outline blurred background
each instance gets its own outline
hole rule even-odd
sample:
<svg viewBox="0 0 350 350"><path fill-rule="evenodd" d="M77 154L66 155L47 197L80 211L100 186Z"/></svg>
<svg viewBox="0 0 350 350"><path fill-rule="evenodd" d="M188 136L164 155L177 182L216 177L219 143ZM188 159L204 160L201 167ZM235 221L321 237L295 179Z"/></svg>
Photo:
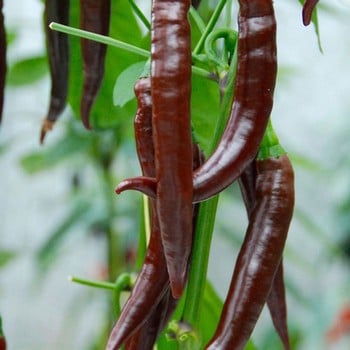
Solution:
<svg viewBox="0 0 350 350"><path fill-rule="evenodd" d="M4 114L0 133L0 311L10 350L73 349L99 349L99 339L103 338L110 311L108 307L110 292L86 287L67 281L71 275L92 279L103 279L111 272L118 273L118 258L127 267L135 254L135 242L140 226L138 219L141 208L138 195L132 193L123 195L123 200L114 195L113 188L121 178L139 173L131 131L122 126L104 133L86 132L68 108L46 140L45 145L39 146L39 131L48 106L50 85L46 60L42 19L43 3L38 0L5 1L4 10L9 42L8 53L8 75ZM320 0L318 14L322 53L313 26L303 27L301 19L301 7L297 0L275 0L278 34L279 73L272 119L281 142L291 155L296 175L296 209L285 252L285 273L289 313L288 317L294 350L344 350L350 348L350 139L350 100L348 96L350 89L350 2L346 0ZM220 296L225 299L234 263L247 224L245 213L237 187L233 186L221 196L209 268L209 278ZM264 312L252 336L259 349L281 349L268 314ZM111 245L117 253L112 263Z"/></svg>

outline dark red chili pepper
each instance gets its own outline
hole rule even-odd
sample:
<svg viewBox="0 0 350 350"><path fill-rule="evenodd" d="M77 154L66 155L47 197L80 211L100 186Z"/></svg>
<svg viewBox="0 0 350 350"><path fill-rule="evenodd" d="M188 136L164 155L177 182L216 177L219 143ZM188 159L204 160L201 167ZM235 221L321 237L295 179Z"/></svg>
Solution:
<svg viewBox="0 0 350 350"><path fill-rule="evenodd" d="M163 249L155 200L151 200L151 236L144 263L130 296L123 309L121 314L110 335L107 347L108 350L117 349L144 324L162 299L169 287L169 279ZM155 170L154 149L152 139L152 108L151 85L150 78L142 78L137 81L135 85L135 93L138 103L138 107L134 123L137 150L143 175L148 176L155 176Z"/></svg>
<svg viewBox="0 0 350 350"><path fill-rule="evenodd" d="M276 25L272 0L239 0L240 8L238 22L239 27L238 50L238 63L235 87L234 102L226 128L218 145L214 152L204 164L193 173L193 201L196 202L204 200L220 192L238 178L245 168L254 159L265 131L272 107L277 68L276 51ZM117 193L127 189L136 189L154 197L159 185L156 181L149 179L135 178L123 181L117 188Z"/></svg>
<svg viewBox="0 0 350 350"><path fill-rule="evenodd" d="M281 260L281 257L293 211L294 201L294 178L292 166L287 156L283 155L278 158L268 158L264 160L256 160L257 179L256 184L256 201L251 214L245 238L236 263L227 298L224 305L219 325L213 338L206 348L211 350L216 349L243 349L249 338L268 296L277 268Z"/></svg>
<svg viewBox="0 0 350 350"><path fill-rule="evenodd" d="M182 294L184 286L188 261L191 250L192 238L192 147L190 117L191 72L191 51L190 26L187 17L190 5L190 0L154 0L152 8L151 76L153 111L152 121L157 187L157 211L169 276L171 289L174 297L179 298Z"/></svg>
<svg viewBox="0 0 350 350"><path fill-rule="evenodd" d="M285 350L290 350L290 344L288 331L287 320L287 312L284 281L283 262L281 257L281 261L277 269L268 298L267 299L267 303L271 316L274 326L283 344Z"/></svg>
<svg viewBox="0 0 350 350"><path fill-rule="evenodd" d="M270 292L267 299L267 303L275 329L279 335L285 350L289 350L290 346L287 323L287 313L285 293L283 273L283 263L281 259L274 278L273 281ZM249 219L256 202L256 181L257 173L255 165L255 162L251 162L239 178L239 184L247 212L248 218Z"/></svg>
<svg viewBox="0 0 350 350"><path fill-rule="evenodd" d="M70 0L45 0L45 7L44 18L47 50L51 79L51 88L49 108L47 115L42 124L40 139L40 143L43 143L46 133L50 130L65 108L67 101L68 85L69 63L69 40L66 34L51 30L48 25L52 22L57 22L65 25L69 25L69 10Z"/></svg>
<svg viewBox="0 0 350 350"><path fill-rule="evenodd" d="M164 295L160 302L146 321L136 333L126 342L125 346L125 350L152 350L156 341L158 336L165 326L166 325L178 302L178 299L174 299L169 288Z"/></svg>
<svg viewBox="0 0 350 350"><path fill-rule="evenodd" d="M303 20L303 24L306 26L310 24L312 16L313 11L319 0L306 0L303 6L302 15Z"/></svg>
<svg viewBox="0 0 350 350"><path fill-rule="evenodd" d="M3 333L2 324L2 319L0 315L0 350L6 350L6 341L5 337Z"/></svg>
<svg viewBox="0 0 350 350"><path fill-rule="evenodd" d="M90 112L102 82L104 71L104 65L107 46L103 44L87 39L81 39L81 45L83 65L83 87L81 99L81 116L84 126L88 129L90 129ZM80 0L81 22L81 29L104 35L108 35L109 31L111 4L111 0Z"/></svg>
<svg viewBox="0 0 350 350"><path fill-rule="evenodd" d="M0 0L0 123L1 123L3 111L4 97L5 87L6 73L7 69L6 56L7 43L6 42L6 32L5 28L3 10L2 12L3 6L3 0Z"/></svg>

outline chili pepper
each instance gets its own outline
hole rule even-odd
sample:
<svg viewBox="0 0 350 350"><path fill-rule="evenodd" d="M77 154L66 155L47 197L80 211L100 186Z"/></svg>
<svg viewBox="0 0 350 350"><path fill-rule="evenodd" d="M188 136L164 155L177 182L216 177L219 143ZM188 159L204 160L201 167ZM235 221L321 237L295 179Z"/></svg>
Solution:
<svg viewBox="0 0 350 350"><path fill-rule="evenodd" d="M157 313L158 304L163 303L166 298L168 301L168 310L160 323L159 330L162 329L170 316L177 302L177 299L173 299L171 294L167 296L169 293L169 278L166 266L162 242L161 241L155 200L151 200L151 211L152 215L151 222L151 236L145 260L141 271L136 282L130 297L122 311L121 315L113 329L108 342L107 349L116 349L126 340L134 334L136 339L130 339L131 345L136 346L138 341L139 333L143 333L146 328L158 319L153 313ZM149 176L155 176L155 155L152 137L152 107L151 84L150 78L146 77L138 80L135 85L135 93L138 103L138 109L136 115L134 124L136 140L136 145L138 156L143 174ZM198 166L198 162L200 161L199 152L194 152L195 161L192 163Z"/></svg>
<svg viewBox="0 0 350 350"><path fill-rule="evenodd" d="M283 262L282 257L280 263L278 266L267 301L267 303L271 316L274 326L283 344L285 350L290 350L290 344L287 323L287 312L284 281Z"/></svg>
<svg viewBox="0 0 350 350"><path fill-rule="evenodd" d="M278 156L270 156L255 160L257 174L255 189L255 204L251 212L246 235L236 263L229 291L224 306L217 330L207 349L243 349L249 338L268 296L278 265L279 265L294 207L294 178L292 166L286 154Z"/></svg>
<svg viewBox="0 0 350 350"><path fill-rule="evenodd" d="M274 278L270 292L267 299L267 303L274 326L284 346L285 350L289 350L290 346L287 323L287 316L284 284L283 271L283 263L281 259ZM255 186L256 182L256 171L255 162L252 162L245 170L239 178L239 184L249 219L256 202L256 190Z"/></svg>
<svg viewBox="0 0 350 350"><path fill-rule="evenodd" d="M110 335L109 340L107 345L107 349L117 349L134 333L138 330L157 306L169 287L169 279L163 249L155 200L151 200L151 235L144 263L138 277L130 296L123 309L121 314ZM154 149L152 139L152 112L151 79L146 77L138 80L135 85L135 93L138 103L138 107L134 123L137 150L143 175L148 176L155 176L155 170Z"/></svg>
<svg viewBox="0 0 350 350"><path fill-rule="evenodd" d="M303 6L302 14L303 24L306 26L310 24L312 16L313 11L319 0L306 0Z"/></svg>
<svg viewBox="0 0 350 350"><path fill-rule="evenodd" d="M276 26L272 0L239 0L240 7L238 21L239 28L238 47L238 64L234 92L234 101L228 122L220 141L214 152L204 164L193 173L193 202L203 201L220 192L238 178L244 169L254 158L265 131L269 116L272 108L273 96L277 70L276 51L276 40L275 36ZM154 197L159 185L155 180L138 178L124 180L117 188L117 194L127 189L135 189Z"/></svg>
<svg viewBox="0 0 350 350"><path fill-rule="evenodd" d="M81 46L83 65L83 87L80 107L82 122L87 129L90 129L90 112L102 82L104 71L104 65L107 46L103 44L87 39L81 39ZM81 28L85 30L104 35L108 35L109 31L111 4L111 0L80 0L81 22Z"/></svg>
<svg viewBox="0 0 350 350"><path fill-rule="evenodd" d="M65 108L67 101L68 86L69 64L69 40L66 34L51 30L48 25L52 22L58 22L67 26L69 22L69 10L70 0L45 0L45 6L44 17L46 42L49 66L51 78L51 87L49 109L46 117L43 122L40 137L40 143L43 143L46 134L53 126Z"/></svg>
<svg viewBox="0 0 350 350"><path fill-rule="evenodd" d="M7 69L6 56L6 51L7 47L6 40L6 33L4 21L4 16L2 11L3 7L3 0L0 0L0 122L1 124L3 109L4 99L5 85L6 73Z"/></svg>
<svg viewBox="0 0 350 350"><path fill-rule="evenodd" d="M0 350L6 350L6 341L5 337L3 333L2 324L2 319L0 315Z"/></svg>
<svg viewBox="0 0 350 350"><path fill-rule="evenodd" d="M190 5L190 0L154 0L152 8L151 76L153 112L152 120L157 188L157 209L162 239L172 293L175 298L179 298L183 291L188 261L191 250L192 234L192 149L190 117L191 73L191 52L190 27L187 17Z"/></svg>

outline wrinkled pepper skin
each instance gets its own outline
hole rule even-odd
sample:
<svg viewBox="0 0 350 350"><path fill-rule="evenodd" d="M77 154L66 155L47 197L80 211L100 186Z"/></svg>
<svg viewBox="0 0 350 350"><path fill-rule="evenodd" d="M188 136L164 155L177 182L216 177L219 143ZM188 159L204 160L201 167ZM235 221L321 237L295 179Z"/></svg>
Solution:
<svg viewBox="0 0 350 350"><path fill-rule="evenodd" d="M81 47L83 66L83 85L80 109L82 121L84 125L87 129L90 129L90 112L101 85L104 74L105 60L106 52L107 48L106 45L87 39L81 39ZM80 21L81 29L103 35L108 35L109 31L111 4L111 0L80 0L80 14L81 18Z"/></svg>
<svg viewBox="0 0 350 350"><path fill-rule="evenodd" d="M257 179L256 184L256 202L250 216L249 223L244 241L238 256L231 282L218 327L212 339L206 348L210 350L222 350L226 349L235 350L243 349L247 342L268 297L275 274L280 262L294 208L294 174L288 156L284 155L278 158L269 158L262 161L256 160Z"/></svg>
<svg viewBox="0 0 350 350"><path fill-rule="evenodd" d="M319 0L306 0L303 6L302 14L303 24L306 26L310 24L311 22L312 15L313 11L317 4Z"/></svg>
<svg viewBox="0 0 350 350"><path fill-rule="evenodd" d="M285 350L290 350L290 344L287 323L287 312L285 290L283 272L283 263L282 257L278 267L267 299L267 303L274 326L283 344ZM256 203L256 182L257 174L255 161L253 161L245 170L240 177L238 181L247 212L248 218L249 219Z"/></svg>
<svg viewBox="0 0 350 350"><path fill-rule="evenodd" d="M238 62L234 94L234 102L228 122L218 146L202 167L196 170L193 175L194 187L194 202L201 201L209 198L220 192L238 178L248 164L254 159L265 131L272 107L277 68L276 49L276 25L272 0L240 0L238 23L239 32L238 43Z"/></svg>
<svg viewBox="0 0 350 350"><path fill-rule="evenodd" d="M237 179L249 163L254 159L265 131L272 107L277 68L276 47L276 24L272 0L239 0L240 7L238 21L239 32L238 43L238 62L234 94L234 101L226 128L216 149L204 164L193 173L193 202L199 202L207 199L219 193ZM159 190L159 183L153 179L137 178L124 180L117 188L118 193L128 189L134 189L143 192L149 196L155 197Z"/></svg>
<svg viewBox="0 0 350 350"><path fill-rule="evenodd" d="M45 3L44 19L47 51L51 80L51 87L49 107L47 115L43 122L40 137L40 143L43 143L46 134L53 126L65 108L66 107L68 90L69 64L69 38L66 34L51 30L48 25L52 22L57 22L65 25L69 25L69 12L70 0L46 0Z"/></svg>
<svg viewBox="0 0 350 350"><path fill-rule="evenodd" d="M154 0L152 8L151 77L153 112L152 122L157 188L157 209L159 222L172 293L175 298L181 298L184 286L188 261L190 255L192 242L192 147L190 115L191 73L191 51L190 28L187 16L190 5L190 0L173 1L167 0Z"/></svg>
<svg viewBox="0 0 350 350"><path fill-rule="evenodd" d="M290 343L288 331L287 320L287 310L285 292L284 279L283 262L282 257L280 263L278 266L272 285L267 301L267 303L274 326L283 344L285 350L290 350Z"/></svg>
<svg viewBox="0 0 350 350"><path fill-rule="evenodd" d="M2 12L3 6L3 0L0 0L0 124L2 120L2 118L4 101L5 85L6 76L7 68L6 54L7 50L6 33L4 19L3 10Z"/></svg>
<svg viewBox="0 0 350 350"><path fill-rule="evenodd" d="M145 259L143 265L131 294L122 311L121 314L110 335L107 347L108 350L114 350L119 349L124 342L139 330L156 308L169 288L169 280L163 248L156 207L156 201L151 198L151 235ZM138 107L135 118L134 123L136 147L143 175L148 176L155 176L155 169L154 148L152 138L152 107L151 84L150 78L140 78L135 85L135 93L138 103Z"/></svg>

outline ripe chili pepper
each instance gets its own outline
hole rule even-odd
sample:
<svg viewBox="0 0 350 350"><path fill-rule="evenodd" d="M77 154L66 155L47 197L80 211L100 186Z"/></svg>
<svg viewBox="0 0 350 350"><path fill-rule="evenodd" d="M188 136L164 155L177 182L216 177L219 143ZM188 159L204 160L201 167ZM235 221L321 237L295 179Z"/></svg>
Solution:
<svg viewBox="0 0 350 350"><path fill-rule="evenodd" d="M293 211L294 201L294 179L293 170L288 157L284 154L277 158L270 157L255 161L257 174L256 183L255 205L251 213L246 235L236 263L227 298L225 302L219 325L213 338L206 348L211 350L216 349L243 349L249 338L268 296L277 268L281 260L281 257Z"/></svg>
<svg viewBox="0 0 350 350"><path fill-rule="evenodd" d="M313 11L319 0L306 0L303 6L302 14L303 24L306 26L310 24L312 16Z"/></svg>
<svg viewBox="0 0 350 350"><path fill-rule="evenodd" d="M274 326L283 344L285 350L290 350L290 344L288 331L287 320L287 312L284 281L283 262L281 257L281 261L277 269L268 298L267 299L267 303L271 316Z"/></svg>
<svg viewBox="0 0 350 350"><path fill-rule="evenodd" d="M240 7L238 21L239 28L238 47L238 62L234 93L234 101L228 122L217 148L205 163L193 173L193 201L198 202L207 199L223 190L239 177L245 168L254 158L265 131L269 116L272 108L273 96L277 70L276 49L276 25L272 0L239 0ZM151 179L136 178L123 181L117 188L117 194L127 189L135 189L154 197L155 193L159 191L157 182Z"/></svg>
<svg viewBox="0 0 350 350"><path fill-rule="evenodd" d="M155 151L155 161L157 188L157 209L164 250L169 276L171 289L174 297L179 298L182 294L184 286L188 261L191 250L192 238L192 148L190 116L191 72L191 51L190 26L187 17L190 5L190 0L154 0L152 8L151 76L153 111L152 128Z"/></svg>
<svg viewBox="0 0 350 350"><path fill-rule="evenodd" d="M0 350L6 350L6 341L5 337L3 333L2 324L2 319L0 315Z"/></svg>
<svg viewBox="0 0 350 350"><path fill-rule="evenodd" d="M6 73L7 69L6 56L6 51L7 47L6 40L6 33L4 21L4 16L2 11L3 7L3 0L0 0L0 122L1 124L3 109L4 99L5 85Z"/></svg>
<svg viewBox="0 0 350 350"><path fill-rule="evenodd" d="M289 350L290 346L287 323L287 313L284 283L283 272L283 264L282 259L278 267L267 299L267 303L275 329L279 335L285 350ZM249 219L256 202L256 189L255 187L257 174L255 164L253 161L245 170L239 178L239 184L247 212L248 218Z"/></svg>
<svg viewBox="0 0 350 350"><path fill-rule="evenodd" d="M144 324L162 299L169 287L169 279L163 249L156 206L156 201L151 199L151 235L144 263L138 277L130 296L123 309L121 314L110 335L107 347L108 350L117 349ZM151 85L150 78L142 78L137 81L135 85L135 93L138 103L138 107L134 123L137 151L143 175L148 176L155 176L155 169L154 148L152 140L152 108Z"/></svg>
<svg viewBox="0 0 350 350"><path fill-rule="evenodd" d="M83 65L83 87L81 99L81 104L80 108L82 121L84 125L87 129L90 129L90 112L102 82L104 71L104 65L107 46L103 44L87 39L81 39L81 46ZM109 31L111 4L111 0L80 0L81 22L81 28L85 30L104 35L108 35Z"/></svg>
<svg viewBox="0 0 350 350"><path fill-rule="evenodd" d="M49 66L51 78L51 88L49 108L47 115L43 122L40 137L40 143L43 143L46 133L51 130L54 124L61 114L66 106L68 89L69 59L69 40L66 34L51 30L48 25L52 22L58 22L67 26L69 22L69 10L70 0L45 0L45 6L44 17L46 42Z"/></svg>

